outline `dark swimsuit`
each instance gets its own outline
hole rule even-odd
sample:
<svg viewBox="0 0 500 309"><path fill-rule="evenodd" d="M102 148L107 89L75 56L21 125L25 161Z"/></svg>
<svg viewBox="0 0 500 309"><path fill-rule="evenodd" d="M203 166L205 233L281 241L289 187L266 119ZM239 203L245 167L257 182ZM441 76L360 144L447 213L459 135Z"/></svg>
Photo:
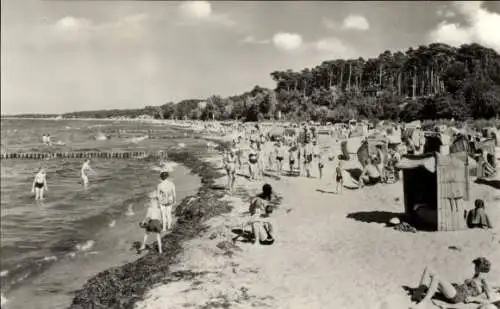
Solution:
<svg viewBox="0 0 500 309"><path fill-rule="evenodd" d="M44 187L44 183L35 182L35 188L43 188Z"/></svg>

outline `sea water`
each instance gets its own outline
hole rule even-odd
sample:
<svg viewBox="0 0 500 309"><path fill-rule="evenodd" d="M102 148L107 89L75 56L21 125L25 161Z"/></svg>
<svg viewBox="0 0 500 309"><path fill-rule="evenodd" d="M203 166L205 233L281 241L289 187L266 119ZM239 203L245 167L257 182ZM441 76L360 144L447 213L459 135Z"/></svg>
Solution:
<svg viewBox="0 0 500 309"><path fill-rule="evenodd" d="M134 249L134 243L142 240L143 232L137 224L144 218L147 195L159 181L158 173L153 169L160 163L155 161L95 159L90 164L95 173L90 176L90 187L84 191L80 179L81 159L53 159L49 160L1 160L1 208L0 275L2 294L8 299L7 308L66 308L70 303L74 291L82 286L88 278L103 270L135 260L140 256ZM118 129L139 131L149 126L142 124L105 121L3 120L1 124L2 140L2 151L44 151L49 147L41 144L41 134L50 134L53 142L61 141L65 144L60 151L100 150L105 151L155 151L177 146L181 140L171 139L131 141L131 137L117 137L104 141L96 141L93 136L104 131L113 132ZM199 178L182 165L178 165L171 176L177 187L178 200L195 193L200 185ZM48 190L42 203L35 202L31 189L34 175L42 165L47 171ZM188 150L191 145L202 141L184 138L182 141ZM179 134L173 129L160 127L165 136Z"/></svg>

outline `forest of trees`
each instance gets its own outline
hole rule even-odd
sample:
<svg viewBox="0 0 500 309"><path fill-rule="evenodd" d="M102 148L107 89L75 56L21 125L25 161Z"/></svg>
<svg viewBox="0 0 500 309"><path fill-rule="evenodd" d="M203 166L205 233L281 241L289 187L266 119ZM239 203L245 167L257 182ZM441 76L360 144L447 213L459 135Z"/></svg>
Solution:
<svg viewBox="0 0 500 309"><path fill-rule="evenodd" d="M312 68L306 68L299 72L290 70L282 71L275 71L269 74L276 83L275 89L268 89L256 86L249 92L225 98L215 95L205 100L185 100L178 103L168 103L161 106L132 110L114 110L70 113L62 116L106 118L114 116L136 117L144 114L163 119L186 119L217 120L236 119L251 121L280 118L285 120L344 121L354 118L363 119L386 119L408 121L419 119L447 119L492 118L500 115L500 55L493 50L477 44L467 44L457 48L442 43L434 43L427 46L420 46L416 49L410 48L405 52L398 52L385 51L376 58L339 59L326 61Z"/></svg>
<svg viewBox="0 0 500 309"><path fill-rule="evenodd" d="M166 118L213 119L239 119L251 121L262 119L276 119L280 113L283 119L326 121L345 121L353 118L376 119L386 119L408 121L419 119L444 119L493 118L500 114L500 55L493 50L477 44L463 45L458 49L444 44L435 43L428 46L421 46L416 49L410 48L405 52L395 52L385 51L376 58L366 59L360 58L354 59L325 61L313 68L306 68L297 73L291 70L271 72L271 76L276 83L276 88L272 90L255 86L253 90L242 94L225 98L213 96L206 100L206 105L200 108L194 99L187 109L186 101L176 104L171 103L162 106L163 114L156 116Z"/></svg>

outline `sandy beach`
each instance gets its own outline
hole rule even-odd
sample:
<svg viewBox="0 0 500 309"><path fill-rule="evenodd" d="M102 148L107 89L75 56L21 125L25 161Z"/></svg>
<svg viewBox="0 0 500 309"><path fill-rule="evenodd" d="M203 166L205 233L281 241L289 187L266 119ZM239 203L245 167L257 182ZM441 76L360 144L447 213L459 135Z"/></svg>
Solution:
<svg viewBox="0 0 500 309"><path fill-rule="evenodd" d="M325 168L324 179L282 176L280 180L268 176L264 181L250 182L244 177L237 177L235 194L223 196L222 201L228 202L234 207L230 213L210 219L202 236L184 243L183 250L170 270L174 275L168 284L158 285L147 293L145 300L136 304L137 309L170 308L355 308L394 309L408 308L412 303L404 287L416 288L424 266L431 266L452 282L461 282L473 274L472 260L480 255L486 257L494 264L488 278L493 287L500 287L500 244L498 223L500 219L500 191L484 185L471 184L471 198L466 206L473 208L474 199L483 198L494 228L489 230L468 230L452 232L401 232L385 225L390 219L404 212L402 183L352 190L345 189L343 195L335 195L334 164L329 162ZM276 225L276 243L270 246L254 245L232 240L236 235L230 231L239 227L248 209L249 197L258 193L264 182L270 183L283 200L273 215ZM351 159L343 168L359 167L357 160ZM221 169L220 158L212 158L212 164ZM462 305L456 308L477 308L477 304ZM225 176L216 181L222 187L225 183ZM338 153L337 144L330 151ZM327 141L319 141L325 146Z"/></svg>

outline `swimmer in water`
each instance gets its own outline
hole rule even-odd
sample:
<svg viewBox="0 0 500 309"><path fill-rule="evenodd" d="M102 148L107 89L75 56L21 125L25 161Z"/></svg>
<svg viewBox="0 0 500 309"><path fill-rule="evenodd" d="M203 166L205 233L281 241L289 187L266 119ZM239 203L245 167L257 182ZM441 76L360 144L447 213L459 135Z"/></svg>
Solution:
<svg viewBox="0 0 500 309"><path fill-rule="evenodd" d="M83 184L83 185L86 190L88 187L88 181L89 183L88 174L89 172L93 172L93 171L90 167L90 159L87 159L83 164L81 170L81 177Z"/></svg>
<svg viewBox="0 0 500 309"><path fill-rule="evenodd" d="M32 193L35 193L35 200L43 200L44 198L44 190L48 191L47 183L46 178L46 173L44 168L41 168L37 174L35 176L32 187Z"/></svg>

